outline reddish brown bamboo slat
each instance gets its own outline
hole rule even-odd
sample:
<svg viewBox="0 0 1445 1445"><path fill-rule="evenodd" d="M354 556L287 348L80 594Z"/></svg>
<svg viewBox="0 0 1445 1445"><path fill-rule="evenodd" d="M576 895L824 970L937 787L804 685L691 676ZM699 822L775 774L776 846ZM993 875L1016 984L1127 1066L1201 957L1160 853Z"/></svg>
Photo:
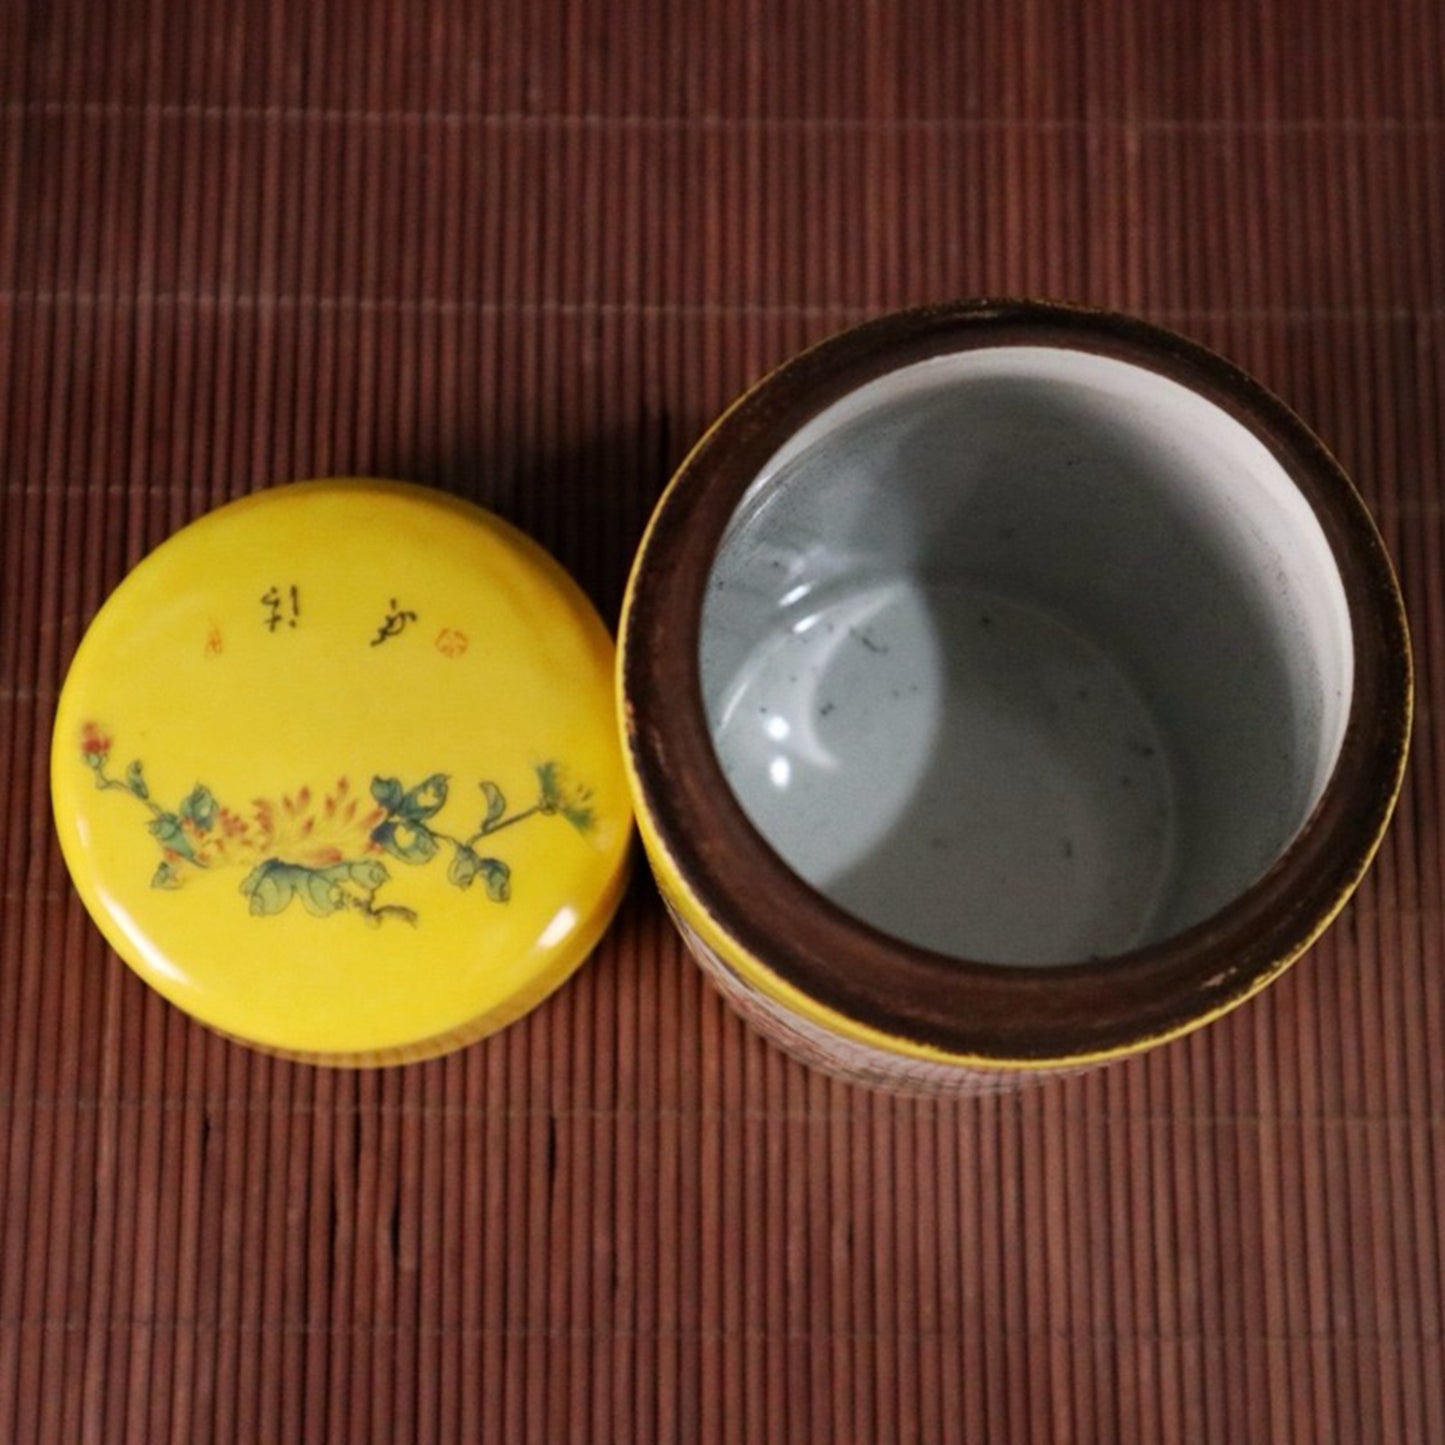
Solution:
<svg viewBox="0 0 1445 1445"><path fill-rule="evenodd" d="M0 10L0 1441L203 1441L1445 1441L1445 287L1445 12L1431 2L1057 5L1041 0L593 5L574 0L14 2ZM105 949L71 893L49 828L45 754L57 686L86 622L129 565L177 526L223 500L295 476L378 472L431 483L496 507L555 551L612 617L649 507L689 442L748 380L809 341L886 306L987 293L1055 295L1136 310L1226 351L1284 395L1336 449L1376 511L1409 597L1419 669L1417 744L1396 826L1355 903L1304 963L1245 1010L1150 1057L1019 1097L925 1104L874 1097L799 1069L746 1031L688 963L643 872L588 970L523 1023L457 1057L382 1075L322 1073L246 1053L193 1026L146 991Z"/></svg>

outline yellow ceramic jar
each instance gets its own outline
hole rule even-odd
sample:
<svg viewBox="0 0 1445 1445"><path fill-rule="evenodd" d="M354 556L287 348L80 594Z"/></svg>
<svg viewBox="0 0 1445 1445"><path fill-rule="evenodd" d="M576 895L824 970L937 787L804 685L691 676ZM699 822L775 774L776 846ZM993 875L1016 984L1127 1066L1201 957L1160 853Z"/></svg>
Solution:
<svg viewBox="0 0 1445 1445"><path fill-rule="evenodd" d="M611 919L624 883L633 806L664 897L700 962L743 1015L796 1057L874 1086L968 1092L1092 1066L1188 1033L1248 999L1302 955L1341 909L1372 859L1401 785L1413 702L1408 631L1391 563L1363 503L1319 442L1280 402L1218 356L1130 318L1040 303L977 301L883 316L796 357L739 400L684 461L641 542L624 607L615 684L609 634L570 578L531 542L490 514L416 486L364 481L309 482L261 493L200 519L148 557L105 604L80 647L59 703L52 768L57 828L79 891L110 942L150 984L202 1022L255 1046L324 1063L375 1064L438 1054L504 1026L544 997L584 959Z"/></svg>
<svg viewBox="0 0 1445 1445"><path fill-rule="evenodd" d="M1089 1067L1179 1037L1244 1002L1301 956L1343 907L1375 853L1400 787L1411 723L1411 660L1401 594L1370 515L1332 457L1285 406L1220 357L1132 318L1049 304L987 301L930 307L883 317L823 342L759 382L694 447L659 504L638 553L619 630L620 719L641 834L663 893L699 961L748 1020L802 1060L876 1086L970 1092Z"/></svg>

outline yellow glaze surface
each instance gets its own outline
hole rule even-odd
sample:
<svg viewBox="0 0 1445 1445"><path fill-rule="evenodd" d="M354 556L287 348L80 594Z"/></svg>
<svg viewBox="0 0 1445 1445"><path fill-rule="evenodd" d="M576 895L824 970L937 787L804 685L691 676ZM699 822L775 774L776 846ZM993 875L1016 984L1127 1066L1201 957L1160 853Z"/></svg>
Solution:
<svg viewBox="0 0 1445 1445"><path fill-rule="evenodd" d="M612 643L595 611L566 573L536 545L489 513L420 488L373 481L326 481L271 489L211 513L171 538L136 568L101 609L78 650L59 702L52 752L52 795L62 848L82 899L111 944L144 979L188 1013L231 1036L276 1052L344 1064L396 1062L443 1052L510 1023L562 982L594 946L619 902L628 862L631 805L612 716Z"/></svg>

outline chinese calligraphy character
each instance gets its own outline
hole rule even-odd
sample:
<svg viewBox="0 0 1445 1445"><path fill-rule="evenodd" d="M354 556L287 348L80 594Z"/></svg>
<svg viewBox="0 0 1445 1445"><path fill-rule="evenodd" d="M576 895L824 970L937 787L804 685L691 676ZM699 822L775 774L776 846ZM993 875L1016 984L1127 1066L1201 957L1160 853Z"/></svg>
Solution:
<svg viewBox="0 0 1445 1445"><path fill-rule="evenodd" d="M415 622L418 616L415 612L407 610L398 610L398 600L393 597L390 601L390 612L369 645L376 646L399 634L409 622Z"/></svg>
<svg viewBox="0 0 1445 1445"><path fill-rule="evenodd" d="M296 628L299 615L299 589L291 584L284 594L274 585L260 598L261 604L269 609L264 625L273 633L284 620L290 628ZM289 599L290 618L284 616L285 605Z"/></svg>

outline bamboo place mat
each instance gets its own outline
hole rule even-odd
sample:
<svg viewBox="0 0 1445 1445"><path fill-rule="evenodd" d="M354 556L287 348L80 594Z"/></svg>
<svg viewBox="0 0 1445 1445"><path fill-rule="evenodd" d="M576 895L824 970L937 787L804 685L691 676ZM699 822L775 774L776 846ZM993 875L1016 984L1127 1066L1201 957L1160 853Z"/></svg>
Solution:
<svg viewBox="0 0 1445 1445"><path fill-rule="evenodd" d="M0 449L4 512L0 694L0 1441L1445 1442L1441 1208L1445 1193L1445 1002L1440 981L1445 640L1440 474L1445 458L1445 20L1439 4L1049 4L1042 0L694 1L11 3L0 5ZM670 467L747 380L814 338L881 309L931 298L1037 294L1121 307L1176 327L1253 369L1317 427L1361 485L1398 561L1412 614L1421 688L1412 768L1393 831L1354 905L1298 968L1234 1016L1144 1059L1009 1097L919 1104L852 1089L790 1063L733 1018L679 947L644 868L593 963L532 1017L446 1061L377 1073L317 1072L227 1045L161 1002L108 952L69 888L48 820L45 752L58 683L85 624L130 565L178 526L223 500L300 475L378 474L431 483L493 506L555 551L614 619L630 554Z"/></svg>

